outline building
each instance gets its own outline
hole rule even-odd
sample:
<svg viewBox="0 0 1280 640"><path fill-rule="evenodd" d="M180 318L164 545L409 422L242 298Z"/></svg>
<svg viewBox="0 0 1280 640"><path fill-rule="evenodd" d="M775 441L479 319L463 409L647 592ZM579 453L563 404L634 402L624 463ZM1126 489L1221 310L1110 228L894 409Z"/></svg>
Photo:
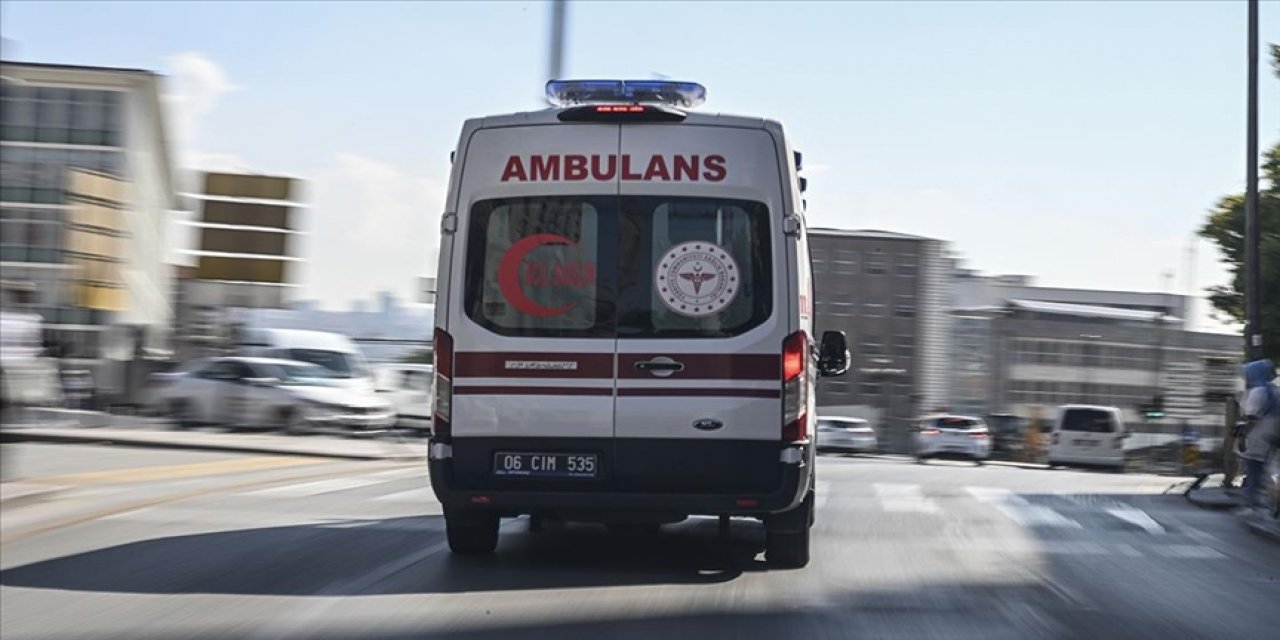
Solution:
<svg viewBox="0 0 1280 640"><path fill-rule="evenodd" d="M813 229L808 233L815 278L815 311L817 330L843 330L848 336L853 361L848 375L819 381L817 402L820 412L858 416L877 421L884 426L902 426L920 412L945 403L949 397L950 305L949 279L951 268L944 241L892 232Z"/></svg>
<svg viewBox="0 0 1280 640"><path fill-rule="evenodd" d="M22 302L5 302L5 306L41 315L45 339L70 361L93 367L110 347L110 328L130 327L129 335L141 334L144 347L165 347L172 316L170 270L165 258L166 230L176 201L169 143L159 96L159 78L150 71L2 61L0 65L0 264L6 280L30 283L35 294Z"/></svg>
<svg viewBox="0 0 1280 640"><path fill-rule="evenodd" d="M210 172L199 175L199 190L183 194L195 216L188 224L196 234L195 248L184 252L193 265L183 269L175 325L179 357L184 360L222 350L229 333L225 328L237 322L235 309L282 308L290 297L298 261L296 241L303 204L297 201L301 182L289 177L238 173Z"/></svg>
<svg viewBox="0 0 1280 640"><path fill-rule="evenodd" d="M1231 388L1235 362L1239 360L1240 336L1187 331L1183 314L1190 304L1186 297L1173 294L1034 287L1028 277L987 277L961 270L953 277L951 410L970 414L1011 413L1025 417L1049 417L1056 406L1072 402L1118 406L1133 423L1146 420L1147 409L1160 408L1162 422L1213 425L1221 421L1216 395L1225 387Z"/></svg>

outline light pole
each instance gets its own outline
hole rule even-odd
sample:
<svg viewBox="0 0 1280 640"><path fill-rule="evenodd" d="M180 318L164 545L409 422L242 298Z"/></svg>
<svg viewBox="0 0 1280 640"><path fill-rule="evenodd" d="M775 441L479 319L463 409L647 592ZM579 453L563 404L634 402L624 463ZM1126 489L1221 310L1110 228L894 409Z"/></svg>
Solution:
<svg viewBox="0 0 1280 640"><path fill-rule="evenodd" d="M1260 358L1262 353L1262 339L1260 319L1260 247L1258 173L1258 122L1259 0L1248 0L1247 151L1245 213L1245 258L1246 280L1245 298L1246 328L1244 333L1246 341L1245 350L1246 358L1251 361Z"/></svg>

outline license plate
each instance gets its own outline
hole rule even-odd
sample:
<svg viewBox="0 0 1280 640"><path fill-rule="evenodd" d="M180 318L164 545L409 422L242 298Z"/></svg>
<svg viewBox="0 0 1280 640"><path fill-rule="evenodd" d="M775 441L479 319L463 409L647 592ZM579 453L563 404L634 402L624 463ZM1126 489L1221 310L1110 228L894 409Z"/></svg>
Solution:
<svg viewBox="0 0 1280 640"><path fill-rule="evenodd" d="M599 467L597 453L546 453L496 452L494 456L493 475L505 477L557 478L592 479L597 477Z"/></svg>
<svg viewBox="0 0 1280 640"><path fill-rule="evenodd" d="M1089 440L1074 440L1074 444L1081 447L1091 447L1096 445L1096 442Z"/></svg>

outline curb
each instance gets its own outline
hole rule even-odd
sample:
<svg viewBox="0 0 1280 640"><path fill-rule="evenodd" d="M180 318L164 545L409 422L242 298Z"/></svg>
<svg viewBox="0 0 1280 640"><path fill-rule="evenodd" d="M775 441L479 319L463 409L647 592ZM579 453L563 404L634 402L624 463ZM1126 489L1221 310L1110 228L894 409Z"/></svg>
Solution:
<svg viewBox="0 0 1280 640"><path fill-rule="evenodd" d="M1211 510L1228 510L1240 506L1240 502L1236 500L1208 500L1196 497L1197 490L1192 490L1184 494L1185 498L1191 503L1199 508Z"/></svg>
<svg viewBox="0 0 1280 640"><path fill-rule="evenodd" d="M205 451L220 451L270 454L355 460L389 460L412 461L425 460L427 456L425 449L421 454L400 453L384 454L326 451L304 448L295 448L247 443L226 443L161 440L150 438L104 437L91 431L86 433L34 433L6 429L0 432L0 441L11 442L33 442L117 445L132 447Z"/></svg>

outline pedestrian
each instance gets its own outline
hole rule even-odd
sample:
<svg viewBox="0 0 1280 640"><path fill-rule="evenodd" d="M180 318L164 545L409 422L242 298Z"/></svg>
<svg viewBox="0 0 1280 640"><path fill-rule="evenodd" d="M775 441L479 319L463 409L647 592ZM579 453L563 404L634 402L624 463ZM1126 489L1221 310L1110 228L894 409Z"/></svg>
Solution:
<svg viewBox="0 0 1280 640"><path fill-rule="evenodd" d="M1237 444L1245 475L1243 486L1246 506L1254 509L1263 507L1262 486L1267 461L1280 440L1280 392L1273 382L1276 377L1275 364L1270 360L1263 359L1247 363L1243 368L1246 384L1246 393L1242 409L1244 430L1238 439Z"/></svg>

